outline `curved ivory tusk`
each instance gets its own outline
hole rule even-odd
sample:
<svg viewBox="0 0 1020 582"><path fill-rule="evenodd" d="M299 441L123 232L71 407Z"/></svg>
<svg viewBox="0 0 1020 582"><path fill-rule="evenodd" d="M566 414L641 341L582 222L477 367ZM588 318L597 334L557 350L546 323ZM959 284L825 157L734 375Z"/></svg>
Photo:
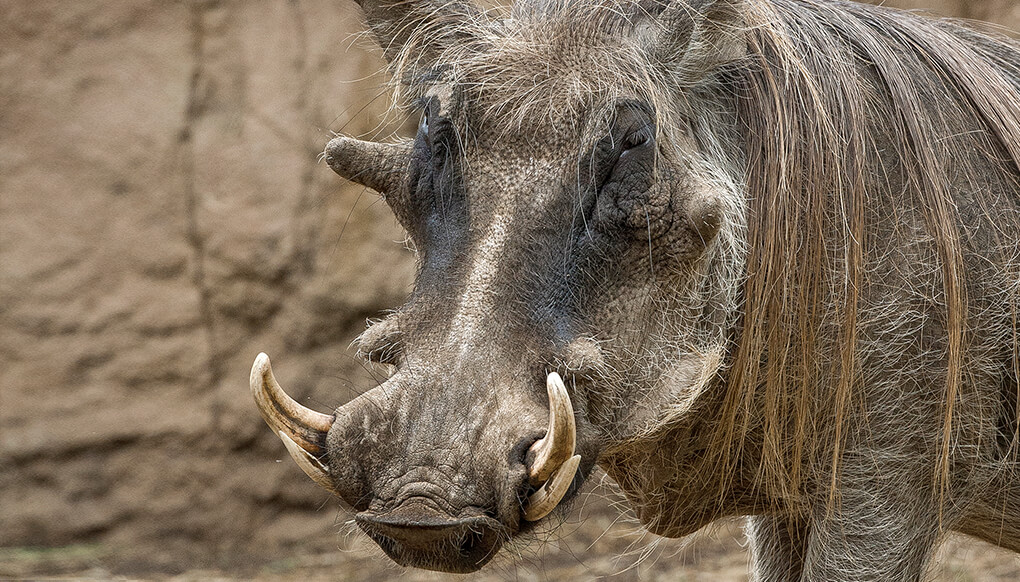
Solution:
<svg viewBox="0 0 1020 582"><path fill-rule="evenodd" d="M545 484L528 498L528 502L524 514L524 519L528 521L538 521L547 515L559 504L572 482L580 461L580 455L575 455L565 461Z"/></svg>
<svg viewBox="0 0 1020 582"><path fill-rule="evenodd" d="M334 491L329 469L322 464L317 458L299 445L282 430L277 433L282 440L285 446L292 458L303 471L318 485L330 491Z"/></svg>
<svg viewBox="0 0 1020 582"><path fill-rule="evenodd" d="M334 417L316 412L301 405L288 396L279 385L273 375L269 358L265 353L259 353L253 365L250 377L250 387L257 406L264 420L276 433L287 436L294 445L311 454L320 454L324 452L326 435L332 425Z"/></svg>
<svg viewBox="0 0 1020 582"><path fill-rule="evenodd" d="M549 423L546 435L532 445L530 451L534 456L529 468L529 481L534 486L545 483L558 468L574 454L576 435L575 419L570 399L559 373L551 372L547 378L547 389L549 401Z"/></svg>

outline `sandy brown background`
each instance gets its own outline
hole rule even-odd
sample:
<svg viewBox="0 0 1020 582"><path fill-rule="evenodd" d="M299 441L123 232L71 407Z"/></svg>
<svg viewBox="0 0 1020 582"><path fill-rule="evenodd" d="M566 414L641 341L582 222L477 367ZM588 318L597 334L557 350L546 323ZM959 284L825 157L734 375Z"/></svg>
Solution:
<svg viewBox="0 0 1020 582"><path fill-rule="evenodd" d="M0 6L0 577L66 574L104 578L112 575L339 579L436 578L392 569L378 550L346 524L349 517L294 466L253 407L246 383L254 354L266 350L289 393L313 408L329 410L375 382L371 372L354 360L348 346L369 318L399 304L411 285L412 265L398 226L374 194L341 181L317 157L333 132L382 138L399 129L400 115L389 115L380 58L348 0L109 1L8 0ZM573 517L554 533L513 548L480 578L540 579L616 577L623 579L745 579L747 566L737 524L723 524L712 537L690 543L656 542L610 505L617 499L609 483L582 499ZM1020 578L1016 557L954 538L936 575L942 579L1007 580ZM1020 0L924 0L903 4L1020 28Z"/></svg>

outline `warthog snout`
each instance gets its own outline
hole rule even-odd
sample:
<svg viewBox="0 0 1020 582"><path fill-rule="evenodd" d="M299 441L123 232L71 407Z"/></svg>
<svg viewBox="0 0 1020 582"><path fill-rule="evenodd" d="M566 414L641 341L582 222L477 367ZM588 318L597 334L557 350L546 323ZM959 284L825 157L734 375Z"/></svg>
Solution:
<svg viewBox="0 0 1020 582"><path fill-rule="evenodd" d="M553 511L571 493L582 457L576 454L577 428L569 393L559 374L551 371L545 380L548 411L540 409L537 398L493 397L488 404L464 409L457 400L440 401L422 395L458 384L433 378L395 378L328 415L311 411L290 398L274 378L267 355L260 353L251 372L251 388L260 412L284 443L291 456L315 482L344 499L356 512L356 522L384 551L400 564L452 572L469 572L481 568L512 535ZM451 426L449 418L459 418L459 424Z"/></svg>

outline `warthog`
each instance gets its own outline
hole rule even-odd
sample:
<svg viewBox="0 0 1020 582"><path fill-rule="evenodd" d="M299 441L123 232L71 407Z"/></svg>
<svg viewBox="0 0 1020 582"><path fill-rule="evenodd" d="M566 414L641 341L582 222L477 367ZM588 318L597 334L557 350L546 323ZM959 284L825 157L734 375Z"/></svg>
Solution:
<svg viewBox="0 0 1020 582"><path fill-rule="evenodd" d="M261 412L306 474L354 508L356 523L400 564L453 572L473 571L573 495L597 464L617 482L646 528L663 536L684 536L724 516L746 515L758 580L918 580L944 532L955 530L1020 551L1020 353L1020 45L955 22L833 0L530 0L486 11L460 0L360 0L368 22L391 65L398 99L422 110L416 138L386 145L337 136L326 146L325 160L340 175L378 191L405 228L418 260L417 282L406 304L362 334L359 353L394 370L389 380L328 415L308 410L284 395L261 354L250 377Z"/></svg>

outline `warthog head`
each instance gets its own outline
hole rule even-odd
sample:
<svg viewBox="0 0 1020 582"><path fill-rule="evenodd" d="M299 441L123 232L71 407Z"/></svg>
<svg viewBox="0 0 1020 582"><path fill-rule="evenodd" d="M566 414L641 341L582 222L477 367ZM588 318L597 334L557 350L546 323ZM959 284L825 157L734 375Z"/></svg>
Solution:
<svg viewBox="0 0 1020 582"><path fill-rule="evenodd" d="M743 238L738 165L717 144L715 136L734 123L726 104L701 102L697 87L742 52L731 27L740 19L729 3L703 2L701 7L576 2L520 4L507 14L482 13L465 4L363 0L362 6L392 65L400 97L421 109L421 122L415 139L387 145L338 136L327 145L324 159L340 175L378 191L405 228L418 259L417 283L407 303L360 337L360 353L395 370L387 381L328 415L308 411L287 397L275 382L264 354L255 362L251 384L265 418L306 473L355 509L357 524L399 564L463 573L481 568L504 543L559 506L609 453L662 425L664 416L685 414L714 379L730 329L739 287L735 282Z"/></svg>

